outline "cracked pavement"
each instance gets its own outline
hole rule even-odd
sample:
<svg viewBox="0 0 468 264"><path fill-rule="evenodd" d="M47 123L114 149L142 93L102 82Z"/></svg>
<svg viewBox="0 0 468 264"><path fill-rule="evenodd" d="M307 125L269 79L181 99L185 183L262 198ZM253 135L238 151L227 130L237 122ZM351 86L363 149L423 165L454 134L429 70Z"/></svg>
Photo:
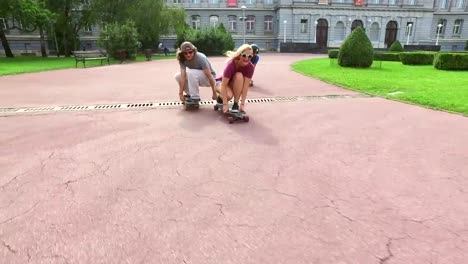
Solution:
<svg viewBox="0 0 468 264"><path fill-rule="evenodd" d="M186 112L180 109L119 110L0 116L0 263L299 263L374 264L464 263L468 256L468 118L378 98L341 98L325 100L249 104L247 110L251 119L250 123L228 124L226 119L206 105L197 112ZM174 100L176 62L171 60L68 70L0 77L0 107L77 104L88 103ZM356 93L299 75L289 69L290 62L314 56L301 54L264 54L254 77L256 86L249 91L250 97L346 94ZM221 69L225 59L218 56L212 60L216 69ZM204 89L201 96L210 98L210 90Z"/></svg>

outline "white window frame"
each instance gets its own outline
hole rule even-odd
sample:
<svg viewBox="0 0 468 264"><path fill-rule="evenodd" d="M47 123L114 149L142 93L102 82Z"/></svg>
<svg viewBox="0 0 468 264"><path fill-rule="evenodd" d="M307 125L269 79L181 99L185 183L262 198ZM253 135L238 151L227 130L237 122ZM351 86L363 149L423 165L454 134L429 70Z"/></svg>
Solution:
<svg viewBox="0 0 468 264"><path fill-rule="evenodd" d="M447 0L440 0L439 7L439 8L444 9L448 8L447 7Z"/></svg>
<svg viewBox="0 0 468 264"><path fill-rule="evenodd" d="M463 23L463 19L456 19L453 26L453 30L452 32L453 36L460 36L461 34L461 30Z"/></svg>
<svg viewBox="0 0 468 264"><path fill-rule="evenodd" d="M229 15L228 18L229 31L235 31L233 32L237 31L237 16L233 15Z"/></svg>
<svg viewBox="0 0 468 264"><path fill-rule="evenodd" d="M254 31L255 29L255 20L256 20L254 15L248 15L246 21L246 30L249 31Z"/></svg>
<svg viewBox="0 0 468 264"><path fill-rule="evenodd" d="M191 16L192 28L197 30L201 28L200 27L201 17L198 15L193 15Z"/></svg>
<svg viewBox="0 0 468 264"><path fill-rule="evenodd" d="M308 31L308 23L309 23L307 18L302 18L300 21L300 33L307 33Z"/></svg>
<svg viewBox="0 0 468 264"><path fill-rule="evenodd" d="M3 30L7 30L7 28L6 19L4 18L0 18L0 23L3 29Z"/></svg>
<svg viewBox="0 0 468 264"><path fill-rule="evenodd" d="M264 26L264 31L267 32L272 32L273 30L273 16L269 15L268 15L264 17L265 21L263 22L265 23Z"/></svg>
<svg viewBox="0 0 468 264"><path fill-rule="evenodd" d="M211 15L209 19L210 26L214 28L216 28L218 26L219 18L219 17L215 15Z"/></svg>
<svg viewBox="0 0 468 264"><path fill-rule="evenodd" d="M464 2L464 0L457 0L456 7L457 8L463 8Z"/></svg>
<svg viewBox="0 0 468 264"><path fill-rule="evenodd" d="M407 22L406 28L405 31L405 36L408 36L408 33L410 37L411 36L413 35L414 22ZM409 27L409 24L411 24L411 27Z"/></svg>

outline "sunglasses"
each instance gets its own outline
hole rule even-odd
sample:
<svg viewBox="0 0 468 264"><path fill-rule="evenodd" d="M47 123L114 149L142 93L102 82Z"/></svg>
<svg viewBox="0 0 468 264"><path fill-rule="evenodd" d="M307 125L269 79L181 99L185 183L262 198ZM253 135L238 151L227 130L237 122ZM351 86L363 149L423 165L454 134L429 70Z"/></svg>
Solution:
<svg viewBox="0 0 468 264"><path fill-rule="evenodd" d="M190 55L193 54L193 51L188 51L183 53L186 55Z"/></svg>
<svg viewBox="0 0 468 264"><path fill-rule="evenodd" d="M248 55L244 53L243 53L240 55L244 58L248 57L250 59L254 56L250 54Z"/></svg>

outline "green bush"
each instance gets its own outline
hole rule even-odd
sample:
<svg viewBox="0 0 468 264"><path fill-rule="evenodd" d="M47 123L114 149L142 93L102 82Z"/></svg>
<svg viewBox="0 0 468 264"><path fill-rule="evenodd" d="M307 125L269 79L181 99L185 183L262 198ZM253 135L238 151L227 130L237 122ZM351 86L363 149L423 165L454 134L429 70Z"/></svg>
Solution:
<svg viewBox="0 0 468 264"><path fill-rule="evenodd" d="M177 44L177 48L185 41L189 41L195 45L199 51L207 55L223 55L226 51L235 49L235 43L233 39L231 34L226 31L224 25L220 24L217 28L209 28L198 30L187 28L182 34L178 35Z"/></svg>
<svg viewBox="0 0 468 264"><path fill-rule="evenodd" d="M464 53L439 53L435 56L434 63L434 67L438 69L445 70L468 70L468 54Z"/></svg>
<svg viewBox="0 0 468 264"><path fill-rule="evenodd" d="M328 57L332 59L334 59L338 57L339 49L331 49L329 50L328 51Z"/></svg>
<svg viewBox="0 0 468 264"><path fill-rule="evenodd" d="M402 47L401 43L397 40L393 42L389 49L390 52L403 52L404 50L403 45Z"/></svg>
<svg viewBox="0 0 468 264"><path fill-rule="evenodd" d="M364 30L360 27L358 27L349 35L342 45L339 50L338 57L338 65L346 67L368 68L372 65L373 59L373 53L374 53L372 45Z"/></svg>
<svg viewBox="0 0 468 264"><path fill-rule="evenodd" d="M435 52L403 52L399 54L399 55L401 62L405 65L432 65L434 60Z"/></svg>
<svg viewBox="0 0 468 264"><path fill-rule="evenodd" d="M134 22L129 20L122 25L116 22L107 25L106 29L101 32L100 37L98 41L98 45L106 49L108 53L113 57L117 59L119 58L119 50L125 50L128 59L135 59L137 50L141 45L138 39L138 35L136 27Z"/></svg>
<svg viewBox="0 0 468 264"><path fill-rule="evenodd" d="M400 57L398 52L375 52L374 54L374 58L375 60L386 61L400 61Z"/></svg>

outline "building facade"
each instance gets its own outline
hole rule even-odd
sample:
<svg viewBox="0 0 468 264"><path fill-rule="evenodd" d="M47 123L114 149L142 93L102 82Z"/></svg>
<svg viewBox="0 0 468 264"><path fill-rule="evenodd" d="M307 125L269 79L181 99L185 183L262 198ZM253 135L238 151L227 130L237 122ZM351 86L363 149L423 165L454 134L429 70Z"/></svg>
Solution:
<svg viewBox="0 0 468 264"><path fill-rule="evenodd" d="M441 50L452 51L459 51L464 49L468 36L468 28L464 24L468 19L468 0L167 0L166 6L177 6L185 9L187 16L187 24L194 28L203 28L217 25L222 23L228 31L232 33L237 46L243 43L256 43L263 50L278 51L281 42L298 43L310 43L322 48L338 48L355 27L361 26L365 29L372 43L375 48L387 48L397 39L403 44L418 45L441 45ZM15 32L7 32L7 37L10 41L14 53L33 52L39 52L38 34ZM95 48L99 33L99 27L90 27L80 34L83 48L90 49ZM174 48L176 40L175 33L161 37L161 43L170 48ZM0 26L7 21L0 18ZM50 39L48 43L54 43Z"/></svg>

